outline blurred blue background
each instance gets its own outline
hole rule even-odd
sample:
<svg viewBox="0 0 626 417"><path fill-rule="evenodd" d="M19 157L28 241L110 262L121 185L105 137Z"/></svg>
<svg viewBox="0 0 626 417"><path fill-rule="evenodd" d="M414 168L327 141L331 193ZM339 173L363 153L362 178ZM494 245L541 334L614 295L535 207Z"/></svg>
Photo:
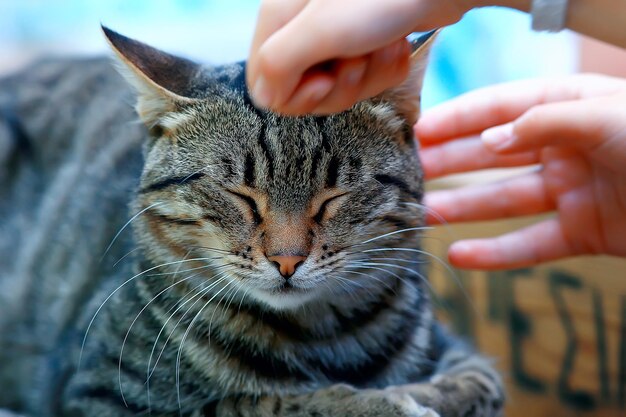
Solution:
<svg viewBox="0 0 626 417"><path fill-rule="evenodd" d="M14 71L41 55L95 55L108 53L107 47L99 28L101 22L115 30L164 50L210 63L218 63L245 59L251 39L259 0L0 0L0 75ZM576 40L570 33L544 34L530 32L529 17L523 13L499 8L487 8L470 12L457 24L443 31L435 48L423 95L425 108L476 87L508 80L574 72L578 61Z"/></svg>

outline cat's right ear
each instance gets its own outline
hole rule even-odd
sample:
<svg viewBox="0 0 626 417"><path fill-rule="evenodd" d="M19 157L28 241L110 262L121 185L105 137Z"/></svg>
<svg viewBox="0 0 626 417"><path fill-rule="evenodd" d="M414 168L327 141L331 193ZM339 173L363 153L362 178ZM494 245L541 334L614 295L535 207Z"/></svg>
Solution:
<svg viewBox="0 0 626 417"><path fill-rule="evenodd" d="M200 65L189 60L166 53L150 46L124 36L102 25L103 31L109 43L119 59L121 72L138 93L137 112L146 125L150 128L157 126L168 128L167 124L172 122L172 113L182 104L198 100L190 97L194 80L201 70Z"/></svg>

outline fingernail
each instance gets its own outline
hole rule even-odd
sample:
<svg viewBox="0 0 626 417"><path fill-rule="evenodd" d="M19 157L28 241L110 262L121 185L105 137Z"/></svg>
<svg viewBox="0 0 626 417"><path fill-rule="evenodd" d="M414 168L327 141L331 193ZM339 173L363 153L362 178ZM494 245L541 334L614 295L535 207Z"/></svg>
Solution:
<svg viewBox="0 0 626 417"><path fill-rule="evenodd" d="M432 191L425 194L423 204L428 207L434 210L438 210L445 201L446 200L444 195L445 191Z"/></svg>
<svg viewBox="0 0 626 417"><path fill-rule="evenodd" d="M484 143L489 147L495 149L503 149L507 147L515 140L515 136L512 122L507 124L491 128L486 130L481 134L481 138Z"/></svg>
<svg viewBox="0 0 626 417"><path fill-rule="evenodd" d="M316 87L311 94L310 99L311 101L316 102L320 101L331 91L335 84L335 79L327 79L318 82Z"/></svg>
<svg viewBox="0 0 626 417"><path fill-rule="evenodd" d="M256 105L260 107L265 108L269 107L272 103L273 99L273 95L267 84L267 82L263 76L260 76L254 84L252 93L253 99Z"/></svg>
<svg viewBox="0 0 626 417"><path fill-rule="evenodd" d="M366 65L364 64L363 64L349 71L347 75L346 76L346 83L351 86L357 85L361 80L364 74L366 69Z"/></svg>
<svg viewBox="0 0 626 417"><path fill-rule="evenodd" d="M453 253L456 256L464 256L471 255L475 248L473 248L471 244L465 241L457 241L450 245L449 250L449 252Z"/></svg>

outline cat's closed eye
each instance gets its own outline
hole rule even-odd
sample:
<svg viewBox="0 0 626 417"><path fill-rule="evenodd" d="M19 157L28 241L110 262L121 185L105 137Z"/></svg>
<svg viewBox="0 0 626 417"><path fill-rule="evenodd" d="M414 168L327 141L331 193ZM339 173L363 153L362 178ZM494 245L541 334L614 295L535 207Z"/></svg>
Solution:
<svg viewBox="0 0 626 417"><path fill-rule="evenodd" d="M253 222L257 225L261 224L263 220L259 211L258 206L254 198L249 195L243 194L239 192L231 190L226 190L229 194L235 197L238 201L243 203L247 206L248 210L252 217Z"/></svg>
<svg viewBox="0 0 626 417"><path fill-rule="evenodd" d="M338 203L341 198L346 196L350 193L344 192L339 194L331 196L322 201L313 217L314 221L319 224L324 220L328 218L331 211L329 209L332 203Z"/></svg>

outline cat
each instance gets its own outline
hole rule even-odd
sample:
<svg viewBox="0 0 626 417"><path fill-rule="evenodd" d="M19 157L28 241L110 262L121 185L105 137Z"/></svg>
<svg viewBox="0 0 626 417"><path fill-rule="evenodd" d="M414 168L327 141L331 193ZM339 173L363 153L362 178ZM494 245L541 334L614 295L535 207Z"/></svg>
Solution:
<svg viewBox="0 0 626 417"><path fill-rule="evenodd" d="M488 361L448 334L433 318L423 267L426 253L418 248L423 229L422 176L412 127L418 116L422 81L433 32L414 40L410 74L404 83L334 116L285 117L254 106L245 86L245 63L209 67L160 51L103 27L125 77L137 93L138 124L131 106L133 92L106 59L47 60L0 82L0 408L33 416L285 416L397 416L492 417L501 415L504 397L501 379Z"/></svg>

